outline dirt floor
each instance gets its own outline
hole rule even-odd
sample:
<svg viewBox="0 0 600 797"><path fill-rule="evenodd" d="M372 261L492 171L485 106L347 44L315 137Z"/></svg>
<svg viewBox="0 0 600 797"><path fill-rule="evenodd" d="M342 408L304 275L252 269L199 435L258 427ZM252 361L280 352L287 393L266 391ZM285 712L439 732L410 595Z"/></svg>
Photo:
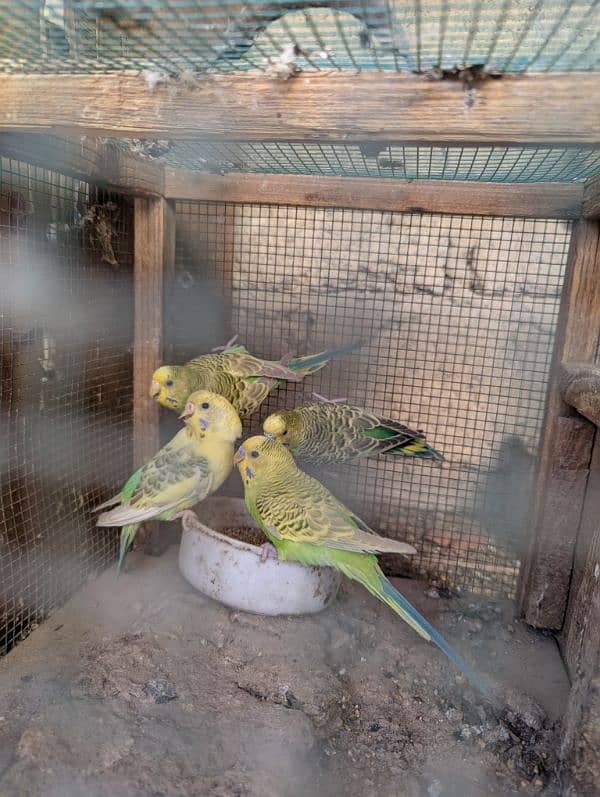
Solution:
<svg viewBox="0 0 600 797"><path fill-rule="evenodd" d="M90 581L75 597L0 662L0 796L107 797L186 795L289 797L304 795L471 797L487 795L559 793L553 778L554 724L565 704L568 683L554 642L513 621L510 605L464 598L445 598L418 581L396 580L396 584L499 689L509 707L499 712L481 700L433 647L422 641L389 611L355 585L345 585L333 605L322 614L300 618L270 618L235 612L198 594L179 576L175 546L160 558L130 555L127 572L117 579L115 568Z"/></svg>

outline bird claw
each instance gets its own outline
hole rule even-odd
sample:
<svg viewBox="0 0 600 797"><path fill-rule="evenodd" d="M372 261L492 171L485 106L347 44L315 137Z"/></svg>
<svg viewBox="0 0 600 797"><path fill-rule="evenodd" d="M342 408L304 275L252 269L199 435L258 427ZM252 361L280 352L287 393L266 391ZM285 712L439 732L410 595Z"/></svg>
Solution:
<svg viewBox="0 0 600 797"><path fill-rule="evenodd" d="M187 531L194 530L200 522L198 517L194 511L187 509L177 514L173 519L181 519L183 528Z"/></svg>
<svg viewBox="0 0 600 797"><path fill-rule="evenodd" d="M215 347L210 351L215 352L224 351L231 347L237 340L239 336L239 332L231 338L226 344L219 346Z"/></svg>
<svg viewBox="0 0 600 797"><path fill-rule="evenodd" d="M312 395L318 400L325 403L332 404L347 402L348 398L347 397L331 399L325 397L313 391Z"/></svg>
<svg viewBox="0 0 600 797"><path fill-rule="evenodd" d="M260 562L265 564L267 558L271 558L278 559L278 554L277 549L270 542L266 542L260 546Z"/></svg>

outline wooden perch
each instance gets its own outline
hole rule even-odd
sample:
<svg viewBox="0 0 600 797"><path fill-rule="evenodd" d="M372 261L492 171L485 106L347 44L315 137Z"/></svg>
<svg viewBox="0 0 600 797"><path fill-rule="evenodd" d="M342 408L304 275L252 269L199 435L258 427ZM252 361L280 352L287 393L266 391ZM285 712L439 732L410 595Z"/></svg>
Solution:
<svg viewBox="0 0 600 797"><path fill-rule="evenodd" d="M192 86L173 79L152 89L138 72L77 75L3 75L0 84L0 130L53 131L120 138L211 139L261 141L393 141L439 144L564 145L600 143L600 82L594 72L512 75L476 83L470 102L459 80L433 80L411 74L370 72L346 74L307 71L283 82L258 73L200 76Z"/></svg>
<svg viewBox="0 0 600 797"><path fill-rule="evenodd" d="M573 407L582 415L597 426L600 426L600 366L592 364L576 363L562 363L560 373L560 388L563 400L569 405Z"/></svg>

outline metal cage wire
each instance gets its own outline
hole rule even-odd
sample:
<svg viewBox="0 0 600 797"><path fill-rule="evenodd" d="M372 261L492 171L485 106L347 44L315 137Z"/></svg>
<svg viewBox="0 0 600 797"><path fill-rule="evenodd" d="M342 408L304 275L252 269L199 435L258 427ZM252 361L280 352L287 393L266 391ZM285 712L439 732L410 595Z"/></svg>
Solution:
<svg viewBox="0 0 600 797"><path fill-rule="evenodd" d="M179 140L161 143L159 160L170 166L190 171L201 171L217 173L244 172L378 178L407 180L420 179L524 183L531 182L565 182L582 181L600 172L600 147L488 146L431 146L366 142L353 144L316 142L230 142ZM157 151L151 141L141 145L142 152Z"/></svg>
<svg viewBox="0 0 600 797"><path fill-rule="evenodd" d="M527 491L540 430L552 346L570 234L570 224L560 221L418 214L246 204L178 202L177 207L177 260L175 285L169 290L187 293L190 306L201 301L220 320L222 341L213 336L210 344L224 341L228 325L255 354L276 358L286 353L306 353L358 339L367 340L361 351L331 364L301 385L286 385L271 396L243 434L258 431L264 416L277 407L292 407L315 392L331 397L347 397L352 402L425 430L430 441L448 458L441 468L421 461L379 459L316 474L378 531L414 542L419 552L411 567L442 585L495 595L513 595L519 560L526 544ZM193 342L203 340L205 310L180 314L168 300L172 354L179 363L199 352ZM399 562L390 562L391 570L398 573Z"/></svg>
<svg viewBox="0 0 600 797"><path fill-rule="evenodd" d="M2 388L1 393L0 587L0 654L8 651L55 607L63 602L86 578L115 559L117 538L112 530L96 529L92 508L119 488L131 469L132 391L132 208L128 200L67 176L2 157L0 161L0 266L2 270L3 295L0 310Z"/></svg>

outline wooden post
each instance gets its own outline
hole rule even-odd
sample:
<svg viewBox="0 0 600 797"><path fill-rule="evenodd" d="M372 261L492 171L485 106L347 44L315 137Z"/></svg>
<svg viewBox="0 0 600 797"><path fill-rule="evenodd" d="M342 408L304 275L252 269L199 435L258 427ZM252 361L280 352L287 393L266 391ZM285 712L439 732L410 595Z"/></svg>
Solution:
<svg viewBox="0 0 600 797"><path fill-rule="evenodd" d="M532 512L532 538L530 550L521 570L518 598L521 612L528 623L539 628L560 629L564 622L577 533L582 510L595 432L595 426L575 413L564 401L561 392L561 361L593 362L600 333L600 228L596 221L581 220L573 229L552 365Z"/></svg>
<svg viewBox="0 0 600 797"><path fill-rule="evenodd" d="M134 400L133 415L133 448L134 468L139 467L160 448L159 406L148 394L152 372L162 363L163 333L163 275L173 268L175 249L175 215L173 205L162 197L134 198L134 352L133 373ZM148 528L140 539L146 539L146 551L150 553L160 553L157 524L148 524Z"/></svg>
<svg viewBox="0 0 600 797"><path fill-rule="evenodd" d="M597 435L579 535L576 565L574 569L568 617L563 638L563 651L569 667L573 683L563 725L561 752L565 781L572 789L573 794L596 794L600 769L600 435Z"/></svg>

